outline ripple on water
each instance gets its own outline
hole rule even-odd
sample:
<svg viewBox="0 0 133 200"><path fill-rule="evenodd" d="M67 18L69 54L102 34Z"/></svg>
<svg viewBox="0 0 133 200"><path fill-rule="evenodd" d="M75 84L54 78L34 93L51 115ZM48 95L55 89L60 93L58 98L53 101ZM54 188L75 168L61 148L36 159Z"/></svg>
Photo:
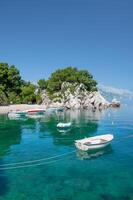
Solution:
<svg viewBox="0 0 133 200"><path fill-rule="evenodd" d="M65 112L60 115L46 115L42 118L37 119L17 120L10 120L4 115L0 116L0 163L1 167L25 166L23 168L8 170L6 169L0 170L0 200L37 200L71 200L83 200L87 199L94 200L132 200L133 196L133 169L132 165L133 161L133 150L132 146L133 142L133 124L131 118L133 112L128 114L127 110L116 110L115 112L111 110L103 113L77 112ZM74 145L74 140L105 133L114 133L115 139L110 147L98 151L88 152L90 153L77 151ZM72 121L72 127L69 131L60 133L55 126L60 121L65 122ZM27 167L28 164L34 164L30 167ZM18 162L20 162L20 164L11 165ZM111 115L107 115L109 111Z"/></svg>

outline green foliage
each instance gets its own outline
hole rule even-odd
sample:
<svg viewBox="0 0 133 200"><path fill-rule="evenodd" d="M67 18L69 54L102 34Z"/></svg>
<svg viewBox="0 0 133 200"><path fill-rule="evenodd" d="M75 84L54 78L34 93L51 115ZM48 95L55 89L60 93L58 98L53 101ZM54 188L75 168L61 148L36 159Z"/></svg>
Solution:
<svg viewBox="0 0 133 200"><path fill-rule="evenodd" d="M72 85L70 88L71 95L72 94L74 94L75 90L75 86Z"/></svg>
<svg viewBox="0 0 133 200"><path fill-rule="evenodd" d="M11 103L15 104L16 103L33 103L37 101L39 102L41 101L39 95L37 96L35 93L35 91L36 87L32 84L21 79L20 73L19 71L14 65L10 66L6 63L0 63L0 104L4 104Z"/></svg>
<svg viewBox="0 0 133 200"><path fill-rule="evenodd" d="M0 85L2 85L3 89L3 90L8 98L8 93L11 92L15 92L16 94L20 94L21 90L21 78L20 74L18 70L15 66L10 66L6 63L0 63Z"/></svg>
<svg viewBox="0 0 133 200"><path fill-rule="evenodd" d="M8 104L8 100L5 94L1 88L0 89L0 105L7 105Z"/></svg>
<svg viewBox="0 0 133 200"><path fill-rule="evenodd" d="M37 94L36 96L36 100L37 104L41 104L42 103L42 99L40 94Z"/></svg>
<svg viewBox="0 0 133 200"><path fill-rule="evenodd" d="M60 69L51 74L51 76L48 81L47 84L47 90L51 93L60 91L62 83L64 82L75 83L79 83L77 84L83 83L88 91L96 91L97 89L97 83L93 78L93 77L88 71L84 70L79 70L76 68L71 67L67 67L67 68L60 70Z"/></svg>
<svg viewBox="0 0 133 200"><path fill-rule="evenodd" d="M17 94L20 94L21 90L22 80L21 82L21 77L19 71L15 66L11 66L10 68L9 66L8 75L8 90L11 91L12 91Z"/></svg>
<svg viewBox="0 0 133 200"><path fill-rule="evenodd" d="M73 94L75 89L75 84L78 84L83 83L88 91L96 91L97 89L97 84L93 77L88 71L84 70L79 70L76 68L72 67L68 67L64 69L59 69L52 73L49 79L48 80L42 79L41 78L38 82L38 93L36 93L36 86L32 84L21 79L20 73L19 71L14 65L10 66L6 63L0 63L0 105L10 103L40 103L42 102L41 95L41 91L45 89L47 89L48 94L51 99L55 98L54 93L58 92L61 90L61 86L63 82L68 82L73 84L70 86L70 90ZM57 96L56 100L60 101L61 97Z"/></svg>
<svg viewBox="0 0 133 200"><path fill-rule="evenodd" d="M38 81L38 85L41 91L42 90L43 90L47 88L47 81L45 79L41 79Z"/></svg>
<svg viewBox="0 0 133 200"><path fill-rule="evenodd" d="M8 73L9 67L7 63L0 63L0 84L1 86L3 91L7 91L6 90L8 87Z"/></svg>
<svg viewBox="0 0 133 200"><path fill-rule="evenodd" d="M21 92L22 81L21 78L19 71L15 66L10 66L6 63L0 63L0 86L1 96L1 100L0 104L7 102L6 103L6 104L11 102L15 103L20 102L20 98L19 96Z"/></svg>
<svg viewBox="0 0 133 200"><path fill-rule="evenodd" d="M22 93L21 91L22 101L24 103L35 103L36 101L36 96L35 91L36 87L32 84L30 83L22 87Z"/></svg>
<svg viewBox="0 0 133 200"><path fill-rule="evenodd" d="M20 104L21 102L21 97L14 92L9 92L8 95L8 102L11 104Z"/></svg>

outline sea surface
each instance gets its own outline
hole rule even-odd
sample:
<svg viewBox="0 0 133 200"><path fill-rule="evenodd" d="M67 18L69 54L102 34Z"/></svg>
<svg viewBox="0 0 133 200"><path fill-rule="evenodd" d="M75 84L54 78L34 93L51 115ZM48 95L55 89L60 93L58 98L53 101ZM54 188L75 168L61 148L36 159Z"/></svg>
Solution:
<svg viewBox="0 0 133 200"><path fill-rule="evenodd" d="M9 119L7 115L0 115L0 200L85 200L133 200L133 108L132 103L125 104L125 102L120 109L109 109L101 112L77 111L71 111L55 113L48 113L42 116L24 118ZM96 151L86 152L82 152L76 149L74 142L76 139L103 134L114 133L114 140L108 147ZM58 122L68 122L71 121L72 125L71 129L61 131L56 128Z"/></svg>

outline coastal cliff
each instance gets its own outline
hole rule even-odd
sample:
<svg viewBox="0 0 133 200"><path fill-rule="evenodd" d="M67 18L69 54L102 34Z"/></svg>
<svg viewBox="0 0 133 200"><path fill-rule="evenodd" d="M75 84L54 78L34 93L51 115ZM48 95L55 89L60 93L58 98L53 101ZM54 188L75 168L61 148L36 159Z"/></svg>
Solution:
<svg viewBox="0 0 133 200"><path fill-rule="evenodd" d="M67 82L63 82L61 86L61 90L58 92L53 93L51 97L47 91L48 90L43 90L42 93L42 104L46 106L47 108L52 107L63 107L67 109L92 109L94 112L96 109L100 109L101 110L106 108L109 106L109 102L101 95L99 91L87 91L86 87L83 83L77 84L79 83L74 83L74 84Z"/></svg>

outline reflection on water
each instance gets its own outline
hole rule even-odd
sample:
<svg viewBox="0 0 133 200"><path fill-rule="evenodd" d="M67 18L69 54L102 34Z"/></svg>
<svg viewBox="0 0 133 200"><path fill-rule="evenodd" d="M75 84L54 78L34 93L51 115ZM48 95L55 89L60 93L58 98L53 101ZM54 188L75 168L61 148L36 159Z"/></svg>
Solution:
<svg viewBox="0 0 133 200"><path fill-rule="evenodd" d="M75 122L76 124L80 124L81 122L81 118L83 122L84 120L84 123L88 123L88 119L90 121L98 121L102 119L100 118L103 118L105 113L104 109L103 111L98 111L98 110L95 112L93 112L89 110L75 110L71 111L68 111L62 114L64 114L63 118L64 116L64 120L66 119L68 121Z"/></svg>
<svg viewBox="0 0 133 200"><path fill-rule="evenodd" d="M51 136L53 140L54 145L64 145L69 146L74 145L74 140L79 139L86 137L93 136L93 132L94 133L97 131L98 127L98 120L102 119L104 115L104 111L102 112L98 111L94 112L88 111L78 110L73 111L60 112L52 113L45 113L45 115L32 115L28 117L17 118L17 120L19 120L21 125L20 125L23 132L31 130L33 130L37 131L40 138L45 138L49 136ZM57 129L57 124L60 122L68 122L68 121L72 122L72 127L68 129ZM9 119L12 121L15 119Z"/></svg>
<svg viewBox="0 0 133 200"><path fill-rule="evenodd" d="M71 131L71 128L63 129L64 128L60 129L57 129L58 132L65 134Z"/></svg>
<svg viewBox="0 0 133 200"><path fill-rule="evenodd" d="M34 114L24 115L22 116L18 114L19 115L8 115L8 118L11 120L16 120L25 121L29 119L39 119L44 118L45 115L43 114Z"/></svg>
<svg viewBox="0 0 133 200"><path fill-rule="evenodd" d="M22 116L18 115L14 116L16 115L12 116L14 115L10 115L7 117L11 120L17 120L26 121L27 120L27 116Z"/></svg>
<svg viewBox="0 0 133 200"><path fill-rule="evenodd" d="M34 115L33 113L32 115L28 115L27 117L33 119L40 119L45 117L45 115L43 114L36 114Z"/></svg>
<svg viewBox="0 0 133 200"><path fill-rule="evenodd" d="M5 120L5 118L3 115L0 119L1 124L0 125L0 157L4 156L6 154L10 151L10 147L13 145L19 144L17 145L19 145L21 141L21 125L20 123L16 123L16 122L12 124L11 121Z"/></svg>
<svg viewBox="0 0 133 200"><path fill-rule="evenodd" d="M113 149L112 149L111 145L108 145L107 147L100 149L96 150L92 150L86 151L77 150L76 154L77 156L80 160L93 159L98 158L100 156L113 153Z"/></svg>
<svg viewBox="0 0 133 200"><path fill-rule="evenodd" d="M127 111L122 108L118 110L106 110L102 112L76 111L70 111L59 113L48 113L43 116L28 118L24 121L20 119L16 120L8 118L6 115L0 116L0 165L6 165L14 163L49 159L53 158L52 163L43 165L42 161L40 166L33 166L29 168L9 170L5 170L0 171L0 200L29 200L29 198L33 200L39 200L43 199L52 200L52 199L59 200L59 199L66 200L83 200L87 199L94 200L101 200L108 199L119 200L132 199L133 195L133 169L132 165L133 161L133 141L131 136L133 132L133 111L127 107ZM112 145L102 149L85 152L77 151L74 142L75 140L109 132L115 135ZM72 128L67 132L59 132L57 129L57 123L62 122L67 122L72 121ZM61 158L56 163L58 155ZM123 137L128 139L119 140ZM112 126L112 120L114 123Z"/></svg>
<svg viewBox="0 0 133 200"><path fill-rule="evenodd" d="M91 114L89 112L77 111L68 111L66 112L60 113L53 115L46 115L44 119L43 117L40 121L40 136L45 138L45 137L48 132L50 136L51 135L53 139L54 145L64 145L69 146L74 145L74 141L77 139L82 139L80 138L88 137L92 135L97 131L98 127L98 124L96 112L93 118L95 120L91 121L88 116ZM57 124L60 122L68 122L68 121L72 122L72 124L71 128L67 129L57 129Z"/></svg>

